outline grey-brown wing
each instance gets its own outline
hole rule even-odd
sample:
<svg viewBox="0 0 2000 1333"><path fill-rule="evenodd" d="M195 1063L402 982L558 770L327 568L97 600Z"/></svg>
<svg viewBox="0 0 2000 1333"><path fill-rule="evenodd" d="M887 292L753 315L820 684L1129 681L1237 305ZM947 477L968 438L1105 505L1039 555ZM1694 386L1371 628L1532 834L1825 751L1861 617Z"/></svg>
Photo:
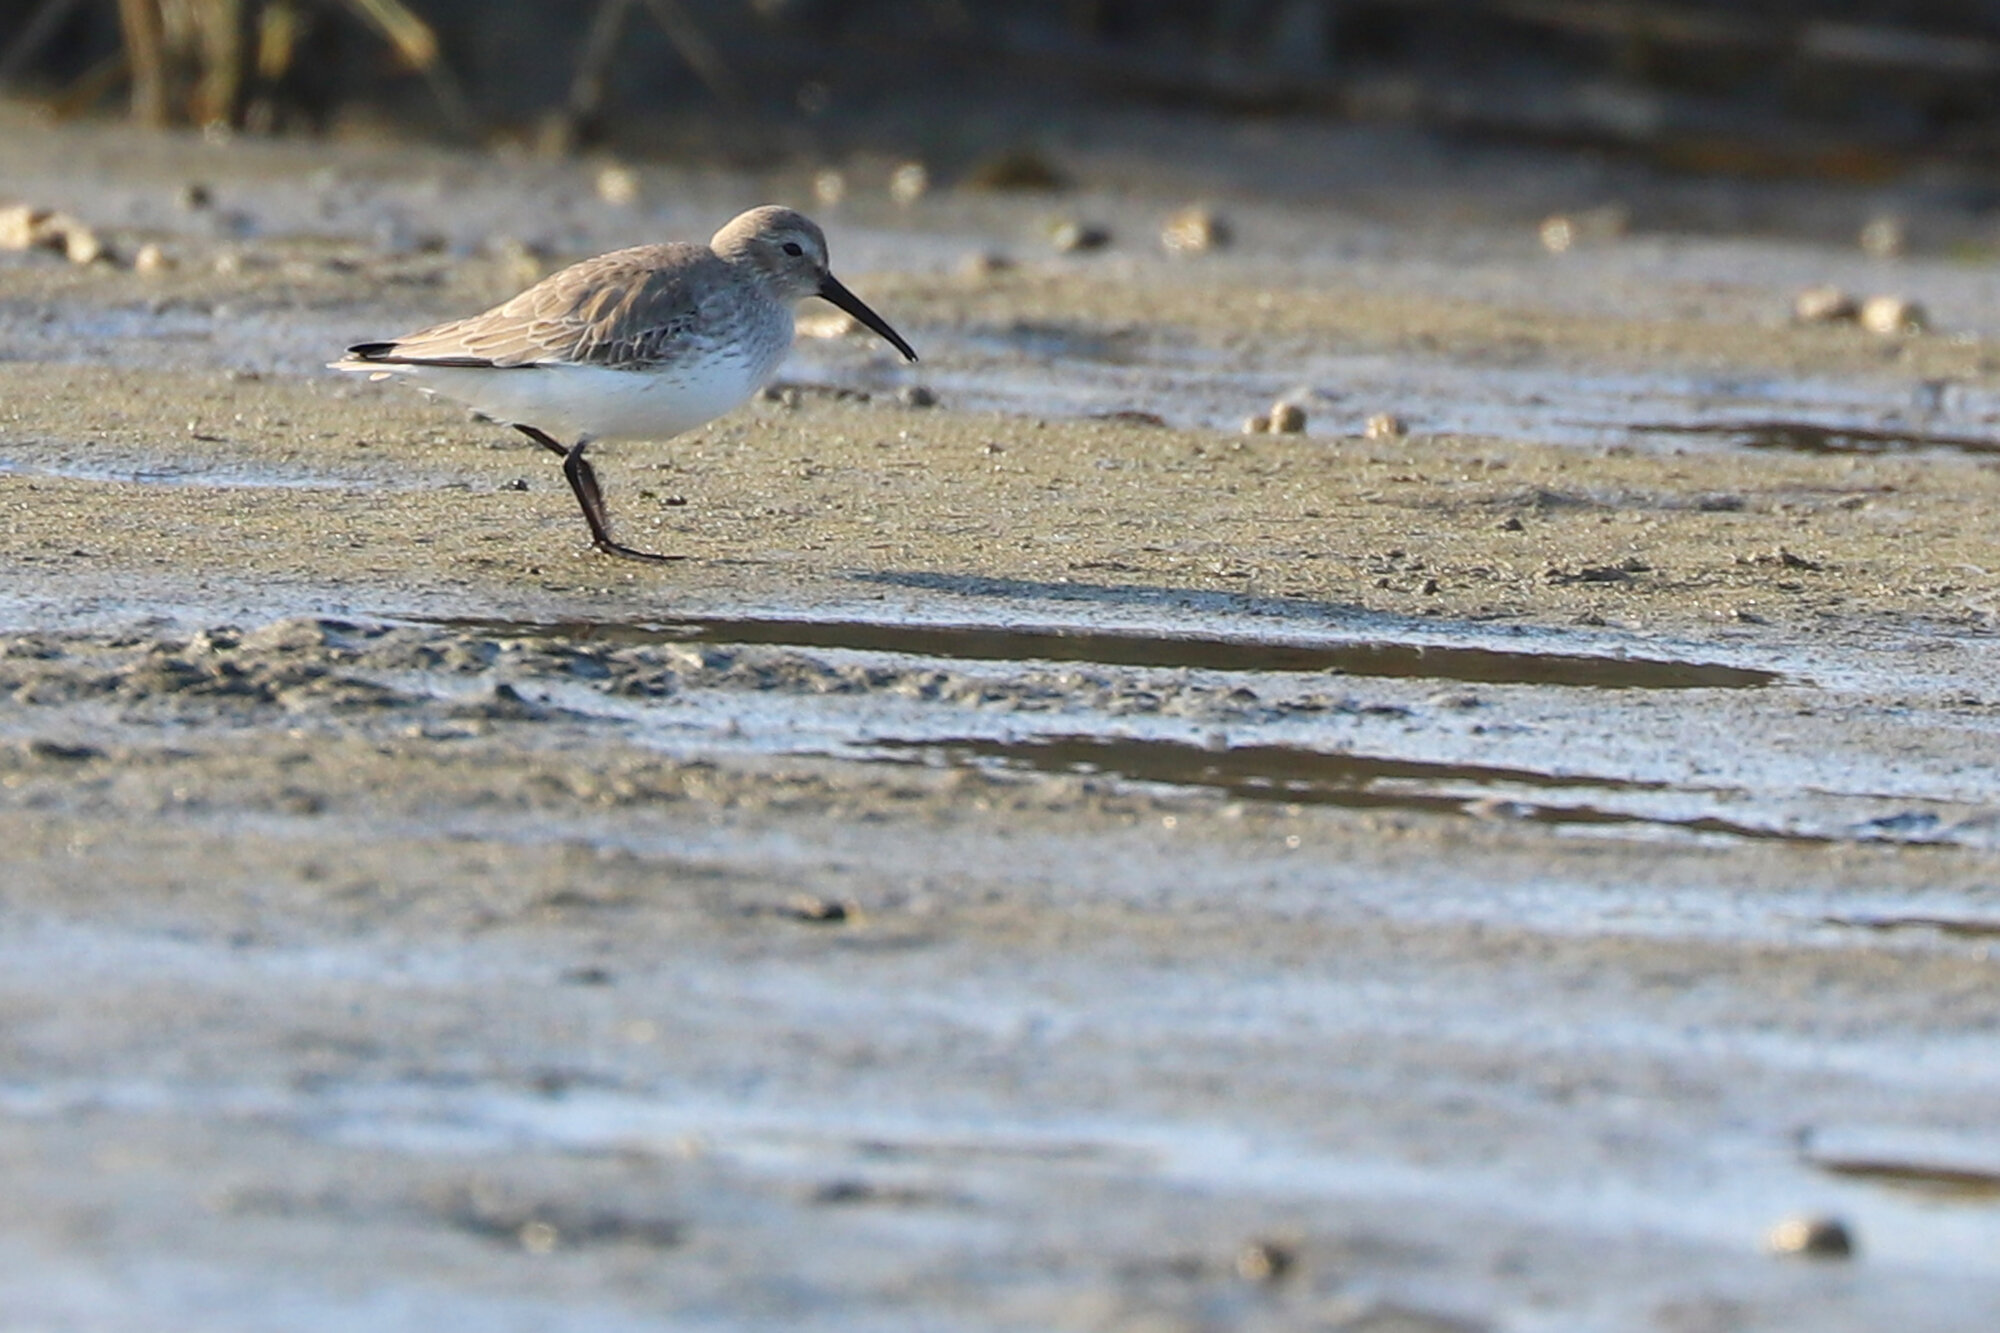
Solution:
<svg viewBox="0 0 2000 1333"><path fill-rule="evenodd" d="M392 364L522 367L555 361L610 366L640 365L657 361L697 325L705 293L724 278L723 265L704 247L674 244L637 247L600 256L564 269L491 310L414 333L387 345L367 344L353 353L362 359Z"/></svg>

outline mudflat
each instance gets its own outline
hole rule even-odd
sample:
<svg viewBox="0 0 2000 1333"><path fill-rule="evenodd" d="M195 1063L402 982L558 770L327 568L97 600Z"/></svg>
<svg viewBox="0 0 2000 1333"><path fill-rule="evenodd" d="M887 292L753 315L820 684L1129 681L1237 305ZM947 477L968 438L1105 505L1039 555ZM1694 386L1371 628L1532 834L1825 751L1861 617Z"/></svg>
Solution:
<svg viewBox="0 0 2000 1333"><path fill-rule="evenodd" d="M483 308L557 262L634 241L704 236L743 205L811 202L808 173L642 169L638 203L600 202L592 168L386 144L204 144L96 128L11 128L0 142L7 191L89 222L121 262L0 255L0 941L6 1062L0 1078L0 1303L23 1328L1865 1329L1984 1329L1999 1317L2000 693L1993 686L2000 278L1977 254L1870 259L1822 243L1645 226L1551 255L1522 216L1439 187L1352 203L1225 197L1233 244L1177 258L1154 235L1192 188L1162 173L1053 197L957 193L819 209L839 273L923 353L917 367L820 321L768 396L679 440L596 455L622 537L688 559L645 568L595 554L553 460L497 425L320 368L346 344ZM1821 281L1922 301L1928 330L1793 323L1792 296ZM1046 239L1065 217L1106 227L1108 248L1065 254ZM1241 433L1278 398L1304 409L1301 434Z"/></svg>

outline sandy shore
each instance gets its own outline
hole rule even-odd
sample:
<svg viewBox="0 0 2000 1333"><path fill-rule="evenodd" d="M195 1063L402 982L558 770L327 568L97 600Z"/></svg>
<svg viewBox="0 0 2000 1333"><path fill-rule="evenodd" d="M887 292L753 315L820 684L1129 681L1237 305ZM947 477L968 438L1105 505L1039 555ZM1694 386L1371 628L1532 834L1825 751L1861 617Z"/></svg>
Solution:
<svg viewBox="0 0 2000 1333"><path fill-rule="evenodd" d="M1439 223L1244 200L1230 251L1174 262L1150 238L1180 199L1167 186L1031 199L944 194L907 212L859 202L826 219L842 276L926 355L910 372L863 339L808 340L780 393L665 446L606 450L599 465L625 538L690 558L658 570L596 556L555 467L505 431L398 391L318 372L341 343L480 308L541 263L653 235L700 234L743 204L798 196L804 180L649 172L637 210L589 198L589 171L379 147L211 149L84 131L14 135L0 151L10 192L87 217L124 253L160 244L168 273L10 254L0 264L0 799L6 1072L0 1079L0 1302L22 1329L339 1328L1980 1329L2000 1315L1994 747L1995 275L1948 257L1876 263L1802 244L1645 234L1551 257L1508 218ZM1791 293L1817 279L1922 298L1938 331L1889 337L1788 323ZM1851 1258L1767 1255L1773 1224L1823 1214L1848 1228ZM1053 214L1106 221L1108 253L1057 255L1040 237ZM1308 407L1304 436L1237 434L1275 387ZM1364 438L1379 411L1410 431Z"/></svg>

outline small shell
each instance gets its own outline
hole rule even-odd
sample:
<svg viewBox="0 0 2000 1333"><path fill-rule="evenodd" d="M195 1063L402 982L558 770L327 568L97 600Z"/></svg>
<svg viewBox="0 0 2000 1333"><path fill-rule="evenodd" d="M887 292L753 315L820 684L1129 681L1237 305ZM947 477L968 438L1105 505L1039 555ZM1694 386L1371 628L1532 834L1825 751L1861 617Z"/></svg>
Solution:
<svg viewBox="0 0 2000 1333"><path fill-rule="evenodd" d="M1844 1222L1835 1217L1802 1215L1786 1218L1771 1228L1765 1238L1765 1247L1771 1254L1824 1259L1844 1259L1852 1256L1856 1249L1854 1238Z"/></svg>
<svg viewBox="0 0 2000 1333"><path fill-rule="evenodd" d="M1624 206L1613 204L1572 213L1560 213L1549 216L1538 226L1538 238L1545 249L1553 254L1565 253L1580 244L1613 240L1626 234L1630 224L1630 213Z"/></svg>
<svg viewBox="0 0 2000 1333"><path fill-rule="evenodd" d="M133 270L142 275L154 275L170 271L173 263L158 244L149 242L141 246L133 257Z"/></svg>
<svg viewBox="0 0 2000 1333"><path fill-rule="evenodd" d="M1408 434L1408 427L1402 418L1392 413L1379 412L1370 416L1364 424L1363 437L1372 440L1399 438Z"/></svg>
<svg viewBox="0 0 2000 1333"><path fill-rule="evenodd" d="M30 249L45 243L43 236L43 226L53 216L50 210L22 204L0 209L0 249L18 251Z"/></svg>
<svg viewBox="0 0 2000 1333"><path fill-rule="evenodd" d="M1272 1240L1256 1240L1248 1243L1237 1254L1234 1266L1239 1277L1248 1282L1269 1283L1282 1279L1297 1264L1296 1256L1288 1245Z"/></svg>
<svg viewBox="0 0 2000 1333"><path fill-rule="evenodd" d="M1301 433L1306 429L1307 415L1303 407L1295 403L1287 402L1279 402L1273 405L1269 414L1269 428L1274 433Z"/></svg>
<svg viewBox="0 0 2000 1333"><path fill-rule="evenodd" d="M1257 414L1246 418L1241 427L1241 434L1260 434L1269 433L1273 427L1269 414Z"/></svg>
<svg viewBox="0 0 2000 1333"><path fill-rule="evenodd" d="M1161 244L1170 254L1191 255L1205 253L1227 245L1231 238L1231 230L1227 222L1210 209L1202 206L1194 206L1180 210L1165 220L1160 235Z"/></svg>
<svg viewBox="0 0 2000 1333"><path fill-rule="evenodd" d="M1879 295L1868 298L1859 309L1859 323L1871 332L1884 336L1925 331L1930 326L1927 312L1921 304L1911 299L1892 295Z"/></svg>
<svg viewBox="0 0 2000 1333"><path fill-rule="evenodd" d="M63 219L67 224L61 234L61 244L67 258L73 264L88 265L110 257L108 248L94 230L72 219Z"/></svg>
<svg viewBox="0 0 2000 1333"><path fill-rule="evenodd" d="M1842 289L1829 283L1808 288L1798 293L1794 301L1794 319L1800 323L1825 323L1851 321L1857 318L1860 308L1855 299Z"/></svg>
<svg viewBox="0 0 2000 1333"><path fill-rule="evenodd" d="M1109 231L1105 228L1073 219L1065 219L1054 223L1049 232L1049 239L1052 246L1060 252L1069 253L1093 251L1107 246L1111 239Z"/></svg>

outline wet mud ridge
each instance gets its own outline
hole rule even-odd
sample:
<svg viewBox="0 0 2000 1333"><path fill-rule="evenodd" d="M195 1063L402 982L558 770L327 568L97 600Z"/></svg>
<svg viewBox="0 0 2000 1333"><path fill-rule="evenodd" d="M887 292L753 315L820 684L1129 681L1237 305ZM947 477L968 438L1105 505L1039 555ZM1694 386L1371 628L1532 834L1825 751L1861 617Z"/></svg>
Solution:
<svg viewBox="0 0 2000 1333"><path fill-rule="evenodd" d="M680 623L569 623L450 622L439 629L476 638L478 654L595 678L603 695L658 699L659 711L618 710L635 734L659 740L704 724L728 746L1010 771L1069 774L1270 801L1409 811L1752 838L1983 842L1992 834L1989 814L1940 790L1927 799L1887 797L1888 780L1844 771L1837 779L1803 764L1730 781L1661 778L1662 760L1697 747L1675 724L1700 732L1713 725L1711 691L1814 691L1811 682L1760 667L1626 655L1381 640L1307 642L1088 628L718 618ZM1564 768L1505 767L1480 760L1547 727L1590 740L1566 746ZM1618 736L1626 691L1647 694L1648 735ZM1494 687L1486 696L1454 686ZM560 687L543 697L576 699Z"/></svg>
<svg viewBox="0 0 2000 1333"><path fill-rule="evenodd" d="M370 733L388 728L441 736L510 722L659 749L666 754L797 757L1063 775L1245 800L1524 821L1634 835L1989 845L1997 822L1959 775L1930 786L1840 751L1759 755L1740 731L1704 765L1688 764L1729 729L1763 726L1772 692L1825 709L1824 691L1800 675L1734 663L1581 652L1543 634L1548 651L1441 641L1283 640L1104 628L731 617L674 622L346 621L304 619L204 630L188 638L16 636L0 656L0 688L31 707L19 717L28 731L120 733L134 722L268 726L277 716ZM1560 764L1548 764L1545 738L1552 730L1566 737Z"/></svg>
<svg viewBox="0 0 2000 1333"><path fill-rule="evenodd" d="M226 1161L194 1237L148 1243L181 1267L168 1299L201 1289L211 1233L265 1248L266 1272L237 1280L251 1306L316 1289L316 1268L284 1247L361 1218L381 1283L416 1294L439 1280L404 1248L456 1254L452 1297L536 1308L502 1273L528 1257L606 1315L685 1307L682 1279L604 1302L609 1274L709 1264L714 1300L780 1306L802 1268L771 1248L818 1235L805 1281L887 1315L906 1306L894 1273L856 1278L887 1224L915 1235L914 1262L1012 1285L1027 1271L985 1248L983 1228L1047 1228L1046 1198L1123 1221L1079 1247L1030 1323L1069 1327L1076 1299L1153 1311L1232 1303L1426 1328L1494 1328L1493 1238L1564 1266L1580 1227L1610 1249L1642 1307L1673 1304L1663 1248L1785 1311L1801 1300L1750 1241L1789 1207L1837 1207L1844 1236L1887 1252L1871 1311L1974 1261L1993 1196L1990 1136L1974 1124L2000 1065L1918 994L1984 985L2000 903L1978 886L1995 825L1988 774L1890 761L1852 730L1883 684L1837 652L1633 643L1603 632L1504 633L1410 623L1405 636L1261 635L1192 615L1150 630L1039 606L986 622L771 615L547 621L298 616L241 628L13 633L0 640L0 793L17 851L4 1003L31 1001L58 972L117 1020L113 1077L75 1069L50 1045L0 1081L0 1112L38 1145L114 1126L147 1154L88 1178L123 1191L128 1170L160 1171L189 1154ZM1570 1167L1573 1091L1604 1078L1674 1080L1650 1123L1605 1165ZM1899 705L1898 735L1986 731L1944 675ZM1559 949L1593 1015L1522 977L1522 952ZM1684 1124L1712 1117L1727 1178L1678 1174ZM1598 1171L1667 1173L1606 1219ZM1387 1120L1371 1087L1382 1077L1442 1084ZM81 1208L94 1196L29 1173L31 1190ZM1829 1020L1872 994L1880 1026ZM1204 1200L1192 1232L1163 1239L1190 1196ZM1677 995L1664 1019L1637 966ZM101 1281L88 1255L67 1260L73 1283ZM195 882L170 846L203 850ZM1720 1058L1744 1086L1706 1083ZM1435 1165L1396 1164L1414 1141ZM1524 1193L1522 1168L1558 1183Z"/></svg>

